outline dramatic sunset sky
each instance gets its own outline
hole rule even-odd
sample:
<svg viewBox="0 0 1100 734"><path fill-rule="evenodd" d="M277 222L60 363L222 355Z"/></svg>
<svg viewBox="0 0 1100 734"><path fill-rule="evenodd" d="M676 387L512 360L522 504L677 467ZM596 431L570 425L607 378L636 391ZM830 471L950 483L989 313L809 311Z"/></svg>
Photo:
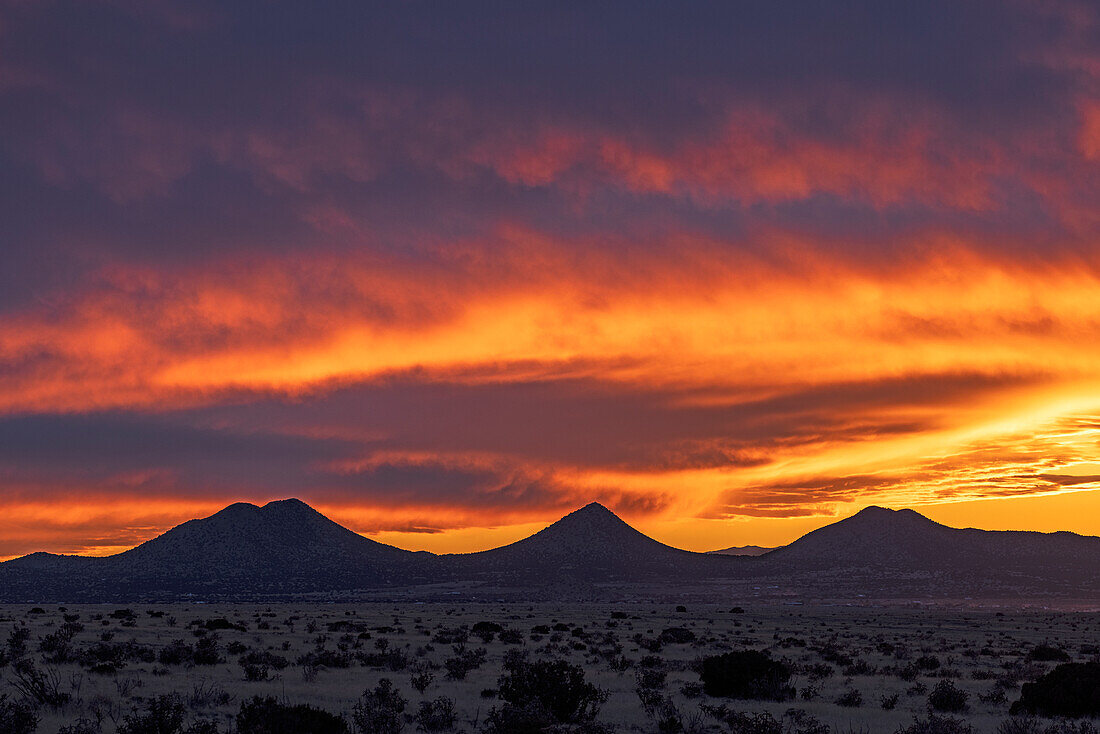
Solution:
<svg viewBox="0 0 1100 734"><path fill-rule="evenodd" d="M215 2L204 0L0 0L0 559L35 551L111 553L232 502L298 497L366 536L412 549L466 552L514 540L595 499L661 541L694 550L782 543L870 504L911 507L950 525L1100 533L1100 7L1070 0L685 3Z"/></svg>

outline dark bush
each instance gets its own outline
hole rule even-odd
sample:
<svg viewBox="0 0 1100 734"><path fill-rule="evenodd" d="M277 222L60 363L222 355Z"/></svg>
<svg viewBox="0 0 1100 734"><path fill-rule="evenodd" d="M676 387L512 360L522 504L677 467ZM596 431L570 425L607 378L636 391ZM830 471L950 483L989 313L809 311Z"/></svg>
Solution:
<svg viewBox="0 0 1100 734"><path fill-rule="evenodd" d="M350 667L353 659L352 654L334 650L323 649L314 651L301 655L297 660L297 664L304 667L346 668Z"/></svg>
<svg viewBox="0 0 1100 734"><path fill-rule="evenodd" d="M27 700L35 702L39 705L58 708L66 704L71 698L70 694L61 690L62 686L61 675L57 668L49 667L42 669L37 668L28 658L17 662L13 667L14 679L10 682L11 686Z"/></svg>
<svg viewBox="0 0 1100 734"><path fill-rule="evenodd" d="M709 716L723 723L728 731L738 734L784 734L784 726L768 712L747 712L730 710L723 706L714 707L705 705L702 710Z"/></svg>
<svg viewBox="0 0 1100 734"><path fill-rule="evenodd" d="M61 727L58 731L58 734L100 734L101 728L97 722L85 718L81 718L69 725Z"/></svg>
<svg viewBox="0 0 1100 734"><path fill-rule="evenodd" d="M568 724L592 720L608 695L585 680L584 670L563 660L529 662L521 658L511 658L506 664L498 685L500 697L514 708L544 711L554 722Z"/></svg>
<svg viewBox="0 0 1100 734"><path fill-rule="evenodd" d="M1043 734L1043 728L1037 719L1029 717L1015 717L1002 721L997 727L996 734Z"/></svg>
<svg viewBox="0 0 1100 734"><path fill-rule="evenodd" d="M19 701L9 700L7 694L0 694L0 732L7 734L33 734L38 725L39 719L38 715L31 706Z"/></svg>
<svg viewBox="0 0 1100 734"><path fill-rule="evenodd" d="M7 644L9 655L12 660L17 660L27 654L27 643L31 634L30 629L26 627L13 627L8 637Z"/></svg>
<svg viewBox="0 0 1100 734"><path fill-rule="evenodd" d="M906 728L898 730L897 734L973 734L973 728L963 720L949 717L942 717L931 713L927 719L915 719L913 724Z"/></svg>
<svg viewBox="0 0 1100 734"><path fill-rule="evenodd" d="M455 711L455 703L452 699L442 696L430 701L421 701L415 719L419 729L428 732L446 731L453 728L456 716Z"/></svg>
<svg viewBox="0 0 1100 734"><path fill-rule="evenodd" d="M517 630L511 629L504 629L499 635L499 640L505 644L522 644L523 640L523 634Z"/></svg>
<svg viewBox="0 0 1100 734"><path fill-rule="evenodd" d="M959 688L949 680L943 679L933 688L928 697L928 704L932 711L957 713L967 710L967 701L969 694L965 691Z"/></svg>
<svg viewBox="0 0 1100 734"><path fill-rule="evenodd" d="M405 721L403 713L408 701L395 689L389 679L383 678L373 690L367 690L356 704L353 711L353 719L359 731L374 734L398 734L402 731Z"/></svg>
<svg viewBox="0 0 1100 734"><path fill-rule="evenodd" d="M170 695L161 695L149 701L143 713L134 713L125 717L124 721L118 728L118 734L176 734L182 730L185 713L185 708L182 701L178 696Z"/></svg>
<svg viewBox="0 0 1100 734"><path fill-rule="evenodd" d="M220 654L218 642L216 636L212 635L197 641L192 658L192 662L196 665L216 665L225 661Z"/></svg>
<svg viewBox="0 0 1100 734"><path fill-rule="evenodd" d="M240 657L238 661L243 671L246 681L263 681L269 678L271 670L283 670L289 665L289 661L282 656L266 651L250 651Z"/></svg>
<svg viewBox="0 0 1100 734"><path fill-rule="evenodd" d="M1012 715L1028 713L1050 716L1082 717L1100 715L1100 662L1063 663L1036 680L1023 685L1020 699L1011 705L1010 711Z"/></svg>
<svg viewBox="0 0 1100 734"><path fill-rule="evenodd" d="M292 705L279 704L272 696L264 698L257 696L242 704L236 719L237 734L348 734L349 730L346 721L339 716L304 704Z"/></svg>
<svg viewBox="0 0 1100 734"><path fill-rule="evenodd" d="M157 661L163 665L179 665L190 663L194 654L194 648L186 644L182 639L178 639L171 642L159 651Z"/></svg>
<svg viewBox="0 0 1100 734"><path fill-rule="evenodd" d="M914 663L919 670L931 671L938 669L941 665L940 660L935 656L921 656Z"/></svg>
<svg viewBox="0 0 1100 734"><path fill-rule="evenodd" d="M743 650L705 658L702 662L700 676L706 694L710 696L749 699L782 701L794 696L794 690L788 684L792 673L785 664L771 659L764 653L756 650Z"/></svg>
<svg viewBox="0 0 1100 734"><path fill-rule="evenodd" d="M486 651L483 647L471 650L456 646L454 650L454 656L445 660L443 664L447 672L448 678L455 680L464 680L469 672L480 667L486 661Z"/></svg>
<svg viewBox="0 0 1100 734"><path fill-rule="evenodd" d="M1045 643L1036 646L1027 654L1027 659L1031 661L1042 662L1068 662L1072 659L1069 654L1060 648Z"/></svg>
<svg viewBox="0 0 1100 734"><path fill-rule="evenodd" d="M545 710L538 707L526 707L510 705L500 707L493 707L487 716L484 728L485 734L543 734L555 723Z"/></svg>
<svg viewBox="0 0 1100 734"><path fill-rule="evenodd" d="M695 641L696 636L694 632L688 629L681 627L671 627L662 631L659 637L660 641L665 644L687 644Z"/></svg>
<svg viewBox="0 0 1100 734"><path fill-rule="evenodd" d="M840 706L853 708L862 706L863 700L862 693L857 689L852 688L848 690L836 699L835 703Z"/></svg>

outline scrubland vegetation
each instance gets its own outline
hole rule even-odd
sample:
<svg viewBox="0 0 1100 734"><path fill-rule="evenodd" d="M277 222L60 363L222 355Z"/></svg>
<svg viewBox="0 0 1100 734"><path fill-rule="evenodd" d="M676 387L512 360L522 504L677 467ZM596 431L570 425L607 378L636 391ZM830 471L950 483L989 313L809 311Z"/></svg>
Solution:
<svg viewBox="0 0 1100 734"><path fill-rule="evenodd" d="M1093 613L782 607L759 608L645 605L383 604L367 605L171 605L122 608L94 606L0 607L0 734L398 734L402 732L457 732L495 734L650 732L661 734L728 732L736 734L986 734L1095 734L1100 713L1100 620Z"/></svg>

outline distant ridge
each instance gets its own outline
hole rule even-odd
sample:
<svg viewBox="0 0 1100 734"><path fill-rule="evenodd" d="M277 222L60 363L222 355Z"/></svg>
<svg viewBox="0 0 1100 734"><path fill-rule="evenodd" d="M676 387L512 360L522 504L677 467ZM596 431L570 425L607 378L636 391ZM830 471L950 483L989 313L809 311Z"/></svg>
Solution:
<svg viewBox="0 0 1100 734"><path fill-rule="evenodd" d="M367 539L339 525L296 498L259 505L236 503L209 517L188 521L130 550L100 558L35 553L0 564L0 602L114 602L185 599L228 600L430 598L459 593L526 599L674 597L721 601L744 597L826 599L851 598L892 599L955 598L1100 600L1100 538L1072 534L956 529L936 523L912 510L871 507L809 533L789 545L757 555L730 555L733 549L703 554L677 549L645 536L599 503L588 504L522 541L479 553L444 555L407 551Z"/></svg>

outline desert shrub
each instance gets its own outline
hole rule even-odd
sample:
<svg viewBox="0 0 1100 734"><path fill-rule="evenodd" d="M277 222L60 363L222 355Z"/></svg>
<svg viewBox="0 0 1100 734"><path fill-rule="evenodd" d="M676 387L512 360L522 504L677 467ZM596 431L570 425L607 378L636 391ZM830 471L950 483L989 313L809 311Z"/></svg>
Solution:
<svg viewBox="0 0 1100 734"><path fill-rule="evenodd" d="M263 681L269 678L271 670L283 670L289 665L289 661L282 656L266 651L251 651L241 656L238 661L244 674L245 680L250 681Z"/></svg>
<svg viewBox="0 0 1100 734"><path fill-rule="evenodd" d="M200 639L196 642L192 659L193 664L198 665L216 665L225 661L221 656L216 635L211 635Z"/></svg>
<svg viewBox="0 0 1100 734"><path fill-rule="evenodd" d="M671 627L663 630L658 639L665 644L687 644L695 641L696 636L694 632L686 628L680 627Z"/></svg>
<svg viewBox="0 0 1100 734"><path fill-rule="evenodd" d="M689 682L680 687L680 693L686 698L691 699L700 698L703 694L703 687L701 683L695 682Z"/></svg>
<svg viewBox="0 0 1100 734"><path fill-rule="evenodd" d="M370 653L360 651L355 654L356 659L365 667L382 668L394 672L402 671L408 667L409 661L408 655L401 649L394 648L392 649L384 649L380 652Z"/></svg>
<svg viewBox="0 0 1100 734"><path fill-rule="evenodd" d="M784 734L783 724L768 712L747 712L731 710L725 706L708 706L704 705L702 709L706 714L722 723L731 732L738 734Z"/></svg>
<svg viewBox="0 0 1100 734"><path fill-rule="evenodd" d="M872 675L876 669L865 660L861 659L856 659L853 663L844 669L844 675L848 677L863 675Z"/></svg>
<svg viewBox="0 0 1100 734"><path fill-rule="evenodd" d="M819 646L812 647L820 656L824 660L839 666L846 667L854 664L854 659L849 655L838 647L835 642L829 642Z"/></svg>
<svg viewBox="0 0 1100 734"><path fill-rule="evenodd" d="M122 723L118 728L118 734L176 734L181 731L184 722L185 710L184 704L178 696L170 695L163 695L150 700L143 712L135 712L125 717Z"/></svg>
<svg viewBox="0 0 1100 734"><path fill-rule="evenodd" d="M658 689L637 688L637 692L645 715L652 722L657 734L680 734L686 730L682 714L671 698L662 694Z"/></svg>
<svg viewBox="0 0 1100 734"><path fill-rule="evenodd" d="M57 668L47 666L42 669L38 668L28 659L24 659L17 662L13 667L14 678L9 684L25 698L40 705L55 708L61 707L69 701L70 694L61 690L62 686L61 675Z"/></svg>
<svg viewBox="0 0 1100 734"><path fill-rule="evenodd" d="M351 666L353 656L349 653L341 651L324 649L309 652L302 655L296 660L297 664L303 667L314 668L347 668Z"/></svg>
<svg viewBox="0 0 1100 734"><path fill-rule="evenodd" d="M171 642L160 650L157 657L159 663L163 665L180 665L191 662L194 654L194 650L191 646L186 644L182 639L176 639Z"/></svg>
<svg viewBox="0 0 1100 734"><path fill-rule="evenodd" d="M1040 723L1037 719L1030 717L1012 717L1001 722L996 730L996 734L1043 734L1043 729Z"/></svg>
<svg viewBox="0 0 1100 734"><path fill-rule="evenodd" d="M374 734L399 734L404 727L405 721L403 713L408 701L395 689L389 679L383 678L373 690L366 691L353 708L353 719L359 731Z"/></svg>
<svg viewBox="0 0 1100 734"><path fill-rule="evenodd" d="M192 723L190 726L183 730L182 734L221 734L217 722L213 720L199 720Z"/></svg>
<svg viewBox="0 0 1100 734"><path fill-rule="evenodd" d="M636 687L642 689L659 689L664 687L667 675L667 671L662 667L646 667L639 668L636 674Z"/></svg>
<svg viewBox="0 0 1100 734"><path fill-rule="evenodd" d="M33 734L39 724L39 717L32 707L22 702L10 700L7 694L0 694L0 732L7 734Z"/></svg>
<svg viewBox="0 0 1100 734"><path fill-rule="evenodd" d="M455 702L449 698L441 696L431 701L421 701L415 720L419 729L428 732L446 731L453 729L456 717L455 708Z"/></svg>
<svg viewBox="0 0 1100 734"><path fill-rule="evenodd" d="M1100 662L1063 663L1036 680L1023 685L1020 699L1010 706L1010 714L1030 713L1051 716L1084 717L1100 715Z"/></svg>
<svg viewBox="0 0 1100 734"><path fill-rule="evenodd" d="M935 656L920 656L914 663L918 669L928 671L934 671L941 667L941 661Z"/></svg>
<svg viewBox="0 0 1100 734"><path fill-rule="evenodd" d="M1063 720L1057 720L1047 727L1044 734L1097 734L1097 729L1095 725L1088 721L1082 720L1077 721Z"/></svg>
<svg viewBox="0 0 1100 734"><path fill-rule="evenodd" d="M506 629L500 632L499 637L500 642L507 644L522 644L523 640L523 634L517 630L511 629Z"/></svg>
<svg viewBox="0 0 1100 734"><path fill-rule="evenodd" d="M272 696L264 698L257 696L242 704L236 719L237 734L348 734L349 730L346 721L339 716L304 704L292 705L279 704Z"/></svg>
<svg viewBox="0 0 1100 734"><path fill-rule="evenodd" d="M895 694L889 695L882 695L880 698L880 705L883 710L893 710L897 705L899 698L899 694Z"/></svg>
<svg viewBox="0 0 1100 734"><path fill-rule="evenodd" d="M484 642L488 643L493 639L495 635L503 631L503 626L495 622L483 621L479 621L472 626L471 633L481 638Z"/></svg>
<svg viewBox="0 0 1100 734"><path fill-rule="evenodd" d="M961 719L930 714L927 719L916 718L911 726L904 728L899 728L897 734L974 734L971 726Z"/></svg>
<svg viewBox="0 0 1100 734"><path fill-rule="evenodd" d="M793 696L794 691L788 684L791 672L785 664L771 659L764 653L754 650L743 650L705 658L701 665L700 676L706 695L732 698L783 701Z"/></svg>
<svg viewBox="0 0 1100 734"><path fill-rule="evenodd" d="M80 718L72 724L62 727L58 730L58 734L100 734L101 728L99 724L95 721L84 718Z"/></svg>
<svg viewBox="0 0 1100 734"><path fill-rule="evenodd" d="M227 690L214 681L202 679L192 685L192 689L187 699L188 705L195 709L203 709L226 705L232 701L233 697Z"/></svg>
<svg viewBox="0 0 1100 734"><path fill-rule="evenodd" d="M857 689L853 688L848 690L834 700L838 706L855 708L861 706L863 702L862 693Z"/></svg>
<svg viewBox="0 0 1100 734"><path fill-rule="evenodd" d="M39 650L43 655L44 661L48 663L61 664L74 659L75 655L71 644L77 629L67 624L56 631L43 637L39 645Z"/></svg>
<svg viewBox="0 0 1100 734"><path fill-rule="evenodd" d="M512 707L542 710L556 723L577 723L592 720L607 697L606 693L585 680L584 670L563 660L529 662L521 658L513 658L507 661L498 685L500 697Z"/></svg>
<svg viewBox="0 0 1100 734"><path fill-rule="evenodd" d="M544 710L537 707L528 707L507 705L500 707L495 707L488 713L483 731L487 734L544 734L554 723L552 719Z"/></svg>
<svg viewBox="0 0 1100 734"><path fill-rule="evenodd" d="M13 627L8 636L7 645L9 655L12 660L18 660L27 654L27 643L31 635L30 629L26 627Z"/></svg>
<svg viewBox="0 0 1100 734"><path fill-rule="evenodd" d="M457 644L461 645L467 642L469 635L469 629L463 626L452 628L442 628L436 632L432 638L432 642L438 644Z"/></svg>
<svg viewBox="0 0 1100 734"><path fill-rule="evenodd" d="M978 694L979 701L988 705L998 706L1007 702L1007 695L1003 686L996 685L987 692Z"/></svg>
<svg viewBox="0 0 1100 734"><path fill-rule="evenodd" d="M1069 662L1071 659L1070 655L1061 648L1045 643L1038 645L1028 652L1027 659L1032 661L1043 662Z"/></svg>
<svg viewBox="0 0 1100 734"><path fill-rule="evenodd" d="M420 664L413 672L410 677L410 683L415 690L422 694L430 686L434 679L434 674L427 665Z"/></svg>
<svg viewBox="0 0 1100 734"><path fill-rule="evenodd" d="M483 647L471 650L457 645L454 649L454 656L445 660L443 664L449 678L455 680L464 680L469 672L480 667L486 661L486 651Z"/></svg>
<svg viewBox="0 0 1100 734"><path fill-rule="evenodd" d="M787 710L784 714L784 720L788 723L785 730L786 734L832 734L833 730L827 725L822 722L805 710L792 708Z"/></svg>
<svg viewBox="0 0 1100 734"><path fill-rule="evenodd" d="M928 704L932 711L957 713L967 710L967 701L969 694L965 691L959 688L952 681L944 679L939 682L932 690L928 697Z"/></svg>

